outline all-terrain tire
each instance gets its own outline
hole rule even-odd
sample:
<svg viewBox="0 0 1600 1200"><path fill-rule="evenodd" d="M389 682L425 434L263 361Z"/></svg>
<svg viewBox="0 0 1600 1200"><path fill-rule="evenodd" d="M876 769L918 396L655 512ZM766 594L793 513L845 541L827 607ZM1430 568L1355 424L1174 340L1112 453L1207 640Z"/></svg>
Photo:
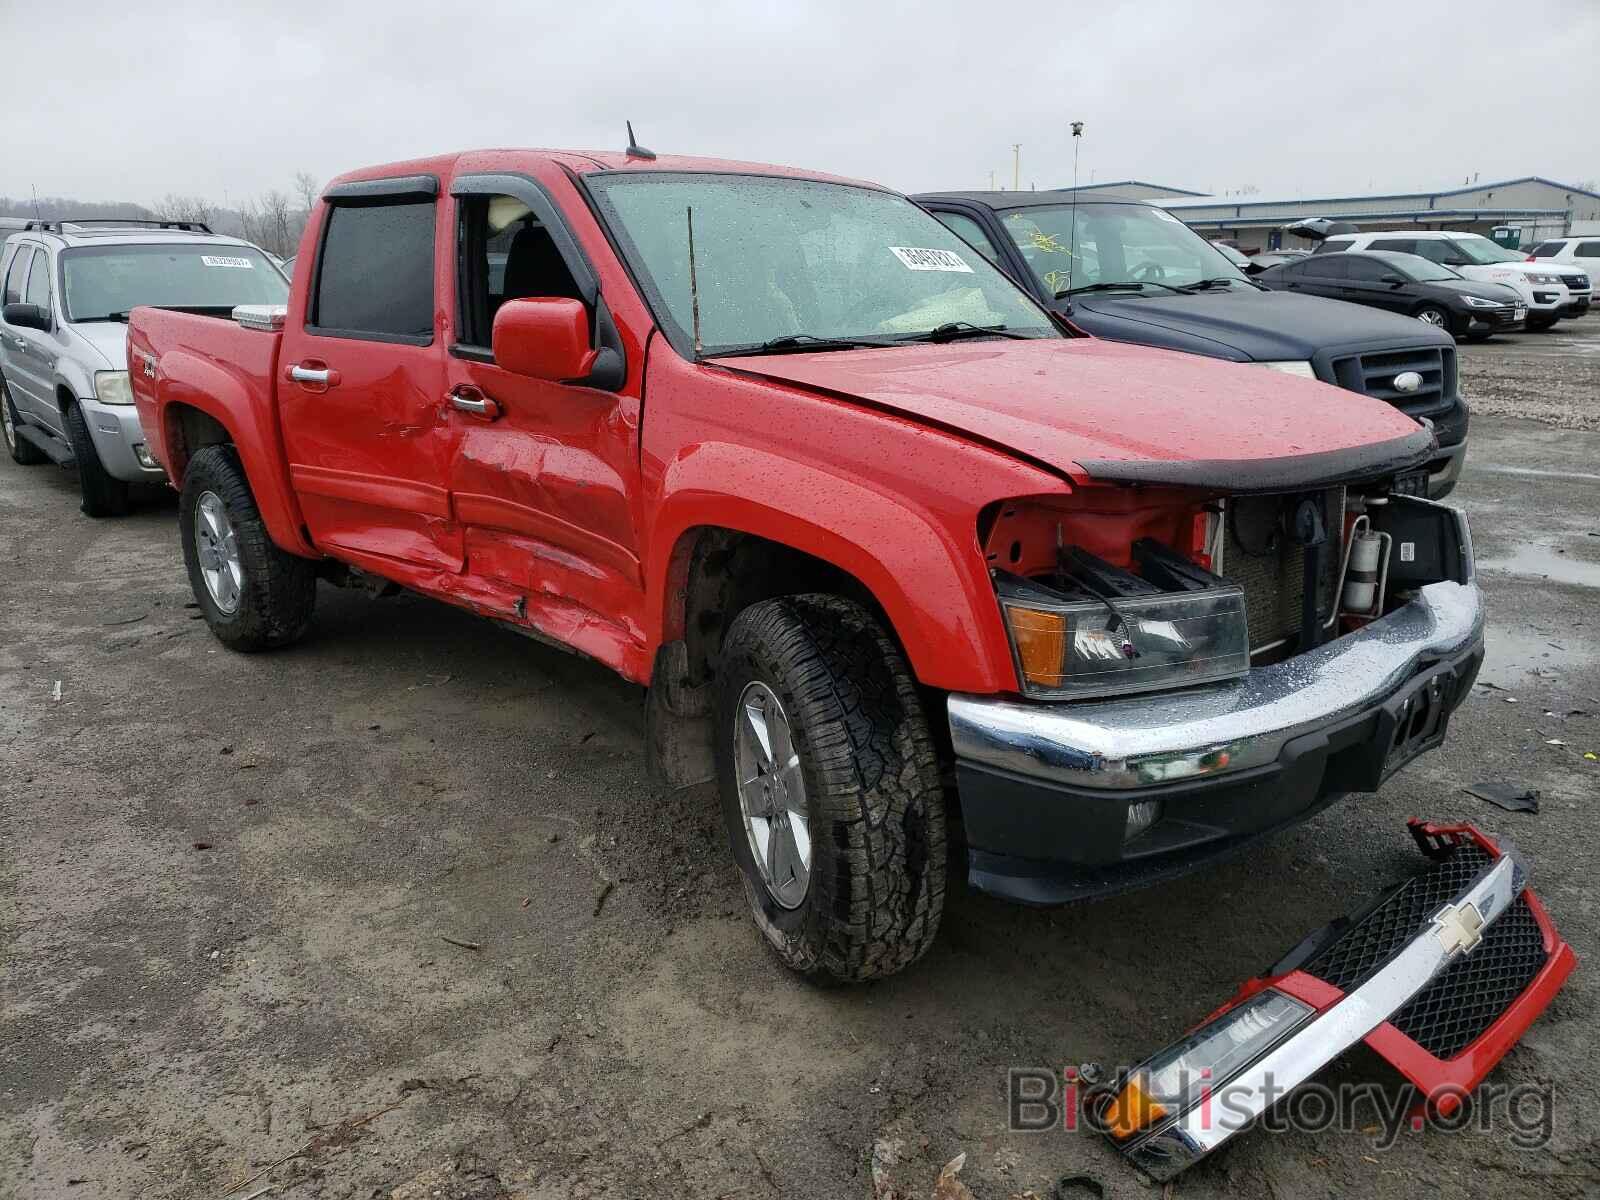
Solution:
<svg viewBox="0 0 1600 1200"><path fill-rule="evenodd" d="M92 519L124 515L129 509L129 484L108 474L100 460L81 408L76 402L67 402L64 413L66 429L78 470L81 493L81 510Z"/></svg>
<svg viewBox="0 0 1600 1200"><path fill-rule="evenodd" d="M715 744L725 820L754 920L771 949L787 967L817 982L857 982L890 976L916 962L933 945L942 915L946 885L946 815L938 761L917 687L898 648L871 614L856 603L832 595L802 595L763 601L743 611L730 627L719 662ZM805 898L793 908L780 905L757 867L739 798L735 726L745 689L758 682L771 689L784 709L804 784L812 859Z"/></svg>
<svg viewBox="0 0 1600 1200"><path fill-rule="evenodd" d="M229 648L243 652L254 652L286 645L300 639L311 619L316 595L316 564L312 561L283 551L270 538L233 446L216 444L197 451L185 471L179 509L180 538L193 593L213 634ZM234 610L225 612L213 598L201 569L197 514L202 498L209 494L220 498L233 534L243 575Z"/></svg>
<svg viewBox="0 0 1600 1200"><path fill-rule="evenodd" d="M36 465L46 461L47 457L40 448L20 435L19 429L21 422L4 380L0 378L0 404L3 408L4 441L13 461L21 465Z"/></svg>

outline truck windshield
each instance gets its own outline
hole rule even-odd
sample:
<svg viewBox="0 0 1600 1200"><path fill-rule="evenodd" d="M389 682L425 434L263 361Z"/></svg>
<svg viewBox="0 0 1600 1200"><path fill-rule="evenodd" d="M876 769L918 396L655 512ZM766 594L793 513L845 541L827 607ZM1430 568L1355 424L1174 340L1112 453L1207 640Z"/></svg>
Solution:
<svg viewBox="0 0 1600 1200"><path fill-rule="evenodd" d="M1165 210L1142 204L1112 204L1096 202L1077 206L1075 230L1071 204L1030 207L1002 211L1002 223L1038 280L1052 295L1098 286L1126 285L1130 291L1147 284L1153 292L1217 279L1248 286L1245 276L1212 245Z"/></svg>
<svg viewBox="0 0 1600 1200"><path fill-rule="evenodd" d="M122 319L135 306L148 305L191 308L228 308L242 304L285 304L289 286L279 271L254 247L234 245L176 245L163 243L79 247L62 251L63 299L67 321Z"/></svg>
<svg viewBox="0 0 1600 1200"><path fill-rule="evenodd" d="M1048 316L1009 279L927 213L900 196L861 187L782 177L656 172L591 175L588 184L659 319L680 350L694 345L689 246L689 210L693 216L694 268L703 355L761 349L806 350L821 342L882 344L940 336L936 331L995 332L1010 336L1061 337Z"/></svg>

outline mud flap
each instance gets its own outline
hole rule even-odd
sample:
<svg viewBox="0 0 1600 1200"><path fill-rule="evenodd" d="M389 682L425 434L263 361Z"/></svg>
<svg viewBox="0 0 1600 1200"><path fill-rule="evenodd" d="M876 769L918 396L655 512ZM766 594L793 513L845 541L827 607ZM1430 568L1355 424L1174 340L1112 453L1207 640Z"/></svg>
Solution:
<svg viewBox="0 0 1600 1200"><path fill-rule="evenodd" d="M686 643L680 640L661 645L656 657L646 704L647 770L651 784L675 790L711 781L716 776L712 731L713 689L710 683L694 684L690 678Z"/></svg>

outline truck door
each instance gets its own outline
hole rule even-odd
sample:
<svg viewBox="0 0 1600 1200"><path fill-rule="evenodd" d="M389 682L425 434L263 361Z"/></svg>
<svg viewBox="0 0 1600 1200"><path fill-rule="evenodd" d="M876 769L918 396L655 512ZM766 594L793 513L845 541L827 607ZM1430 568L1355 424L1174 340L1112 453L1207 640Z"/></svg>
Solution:
<svg viewBox="0 0 1600 1200"><path fill-rule="evenodd" d="M583 301L592 329L613 329L591 265L547 192L530 178L510 176L464 176L452 186L458 261L456 327L445 365L450 447L449 485L453 510L465 529L466 572L493 590L515 593L529 623L618 668L636 634L644 595L636 524L639 398L622 390L532 378L500 367L492 352L493 313L508 299L559 297Z"/></svg>
<svg viewBox="0 0 1600 1200"><path fill-rule="evenodd" d="M461 530L452 519L440 431L444 392L443 351L436 319L440 286L434 247L451 243L439 230L438 182L432 175L342 184L326 192L315 260L302 266L310 275L304 311L292 317L283 334L276 385L289 471L314 543L373 558L375 570L396 561L436 570L459 572L463 562Z"/></svg>

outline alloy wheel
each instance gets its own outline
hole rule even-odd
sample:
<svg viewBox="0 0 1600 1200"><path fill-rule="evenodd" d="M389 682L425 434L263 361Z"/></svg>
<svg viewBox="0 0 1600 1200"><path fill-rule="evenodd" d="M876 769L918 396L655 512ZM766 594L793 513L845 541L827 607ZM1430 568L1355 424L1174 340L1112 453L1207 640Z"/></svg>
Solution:
<svg viewBox="0 0 1600 1200"><path fill-rule="evenodd" d="M751 681L742 692L734 716L735 761L741 814L755 865L770 896L781 907L792 910L802 905L809 887L812 848L804 780L789 721L778 696L764 682Z"/></svg>
<svg viewBox="0 0 1600 1200"><path fill-rule="evenodd" d="M222 499L214 492L206 491L200 497L195 509L196 545L201 573L213 604L224 614L231 615L237 611L242 593L243 569L235 532Z"/></svg>

